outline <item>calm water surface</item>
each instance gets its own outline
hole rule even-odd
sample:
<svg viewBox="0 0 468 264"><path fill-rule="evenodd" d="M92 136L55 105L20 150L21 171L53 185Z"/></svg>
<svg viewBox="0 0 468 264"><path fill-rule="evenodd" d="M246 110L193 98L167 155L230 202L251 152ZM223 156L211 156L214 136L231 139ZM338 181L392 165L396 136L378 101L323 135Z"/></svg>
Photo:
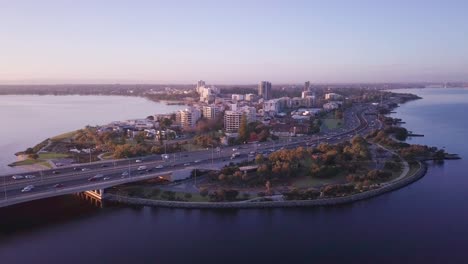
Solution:
<svg viewBox="0 0 468 264"><path fill-rule="evenodd" d="M102 209L75 196L70 196L45 200L0 210L0 263L231 263L460 263L465 263L468 258L468 190L467 159L447 162L443 165L431 165L428 174L417 182L397 191L368 200L344 206L304 209L242 210L217 211L205 210L188 210L117 206L105 205ZM406 126L415 133L423 133L427 137L411 140L415 143L434 145L468 157L465 140L468 133L468 90L456 89L407 90L422 96L423 100L408 103L397 109L395 116L403 118L407 122Z"/></svg>
<svg viewBox="0 0 468 264"><path fill-rule="evenodd" d="M17 159L13 154L32 146L52 136L82 128L87 125L102 125L114 121L135 118L144 118L149 115L173 112L182 106L169 106L164 104L152 102L143 98L114 96L46 96L24 95L8 95L0 97L0 119L2 123L0 131L0 174L13 173L15 169L6 166Z"/></svg>

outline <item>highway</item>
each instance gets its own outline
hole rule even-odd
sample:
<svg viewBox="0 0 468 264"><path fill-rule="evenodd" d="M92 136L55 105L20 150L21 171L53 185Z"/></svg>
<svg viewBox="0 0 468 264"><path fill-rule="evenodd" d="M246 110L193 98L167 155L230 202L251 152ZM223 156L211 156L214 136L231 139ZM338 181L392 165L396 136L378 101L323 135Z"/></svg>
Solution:
<svg viewBox="0 0 468 264"><path fill-rule="evenodd" d="M221 148L217 151L213 148L203 150L170 154L168 159L163 160L161 155L156 155L112 161L104 161L33 172L2 176L0 186L0 207L13 204L13 200L21 201L22 196L26 202L30 196L30 201L42 197L48 197L87 190L106 188L128 182L143 180L190 167L196 168L202 166L206 167L212 164L225 164L229 162L238 162L249 159L253 159L257 153L267 154L282 148L294 148L300 146L307 147L316 146L321 143L333 144L348 140L357 134L364 135L381 126L375 115L366 115L364 113L375 112L366 107L354 109L350 114L354 116L355 120L351 117L352 128L345 130L339 130L323 136L308 136L291 138L281 142L253 143ZM233 152L241 153L238 157L231 160ZM35 186L30 190L23 189L30 185ZM31 179L23 178L27 175L33 175ZM145 166L146 169L138 170L139 166ZM14 177L22 176L22 179L14 179ZM122 174L129 171L128 175Z"/></svg>

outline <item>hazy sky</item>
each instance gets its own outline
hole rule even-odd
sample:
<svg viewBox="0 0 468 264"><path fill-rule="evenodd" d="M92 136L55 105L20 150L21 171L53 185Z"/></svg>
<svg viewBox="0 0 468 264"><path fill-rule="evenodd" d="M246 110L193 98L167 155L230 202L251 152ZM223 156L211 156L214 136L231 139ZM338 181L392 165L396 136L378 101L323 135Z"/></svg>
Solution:
<svg viewBox="0 0 468 264"><path fill-rule="evenodd" d="M468 80L468 1L394 0L360 0L324 1L224 0L211 1L195 0L142 1L94 0L65 1L37 0L0 0L0 83L192 83L201 78L210 83L255 83L261 80L269 80L274 83L299 83L307 80L317 82L449 81Z"/></svg>

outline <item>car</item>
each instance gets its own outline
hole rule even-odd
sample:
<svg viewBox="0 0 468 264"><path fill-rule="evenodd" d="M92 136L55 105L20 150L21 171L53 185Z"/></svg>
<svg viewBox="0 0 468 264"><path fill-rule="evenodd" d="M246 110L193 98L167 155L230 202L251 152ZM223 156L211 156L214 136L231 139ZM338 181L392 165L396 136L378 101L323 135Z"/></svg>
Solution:
<svg viewBox="0 0 468 264"><path fill-rule="evenodd" d="M75 171L82 170L80 168L76 167L74 167L73 170Z"/></svg>
<svg viewBox="0 0 468 264"><path fill-rule="evenodd" d="M195 160L194 163L200 163L202 161L200 160Z"/></svg>
<svg viewBox="0 0 468 264"><path fill-rule="evenodd" d="M250 151L249 154L253 154L252 155L256 153L255 151Z"/></svg>
<svg viewBox="0 0 468 264"><path fill-rule="evenodd" d="M102 164L101 167L104 168L109 166L106 164Z"/></svg>
<svg viewBox="0 0 468 264"><path fill-rule="evenodd" d="M23 192L28 192L34 189L34 185L29 185L25 187L20 191Z"/></svg>
<svg viewBox="0 0 468 264"><path fill-rule="evenodd" d="M148 168L147 170L146 168L146 172L151 172L152 170L152 168Z"/></svg>
<svg viewBox="0 0 468 264"><path fill-rule="evenodd" d="M189 163L185 163L182 165L187 166L192 165Z"/></svg>
<svg viewBox="0 0 468 264"><path fill-rule="evenodd" d="M103 180L108 180L112 178L108 176L106 177L104 177Z"/></svg>
<svg viewBox="0 0 468 264"><path fill-rule="evenodd" d="M125 177L125 176L129 176L129 171L124 171L121 175Z"/></svg>
<svg viewBox="0 0 468 264"><path fill-rule="evenodd" d="M31 175L26 175L25 178L28 179L33 179L37 176Z"/></svg>
<svg viewBox="0 0 468 264"><path fill-rule="evenodd" d="M64 186L64 185L59 183L57 184L56 184L52 187L56 188L60 188Z"/></svg>
<svg viewBox="0 0 468 264"><path fill-rule="evenodd" d="M165 167L163 165L159 165L154 168L156 169L162 169Z"/></svg>
<svg viewBox="0 0 468 264"><path fill-rule="evenodd" d="M20 175L15 175L11 177L13 178L11 179L17 180L24 179L24 176Z"/></svg>
<svg viewBox="0 0 468 264"><path fill-rule="evenodd" d="M232 151L234 152L238 150L237 148L233 148Z"/></svg>
<svg viewBox="0 0 468 264"><path fill-rule="evenodd" d="M59 171L54 171L51 173L55 174L59 174Z"/></svg>
<svg viewBox="0 0 468 264"><path fill-rule="evenodd" d="M104 175L102 174L98 174L88 179L88 181L94 181L99 180L99 179L104 177Z"/></svg>
<svg viewBox="0 0 468 264"><path fill-rule="evenodd" d="M137 170L139 171L143 171L147 169L147 167L145 166L139 166Z"/></svg>
<svg viewBox="0 0 468 264"><path fill-rule="evenodd" d="M139 159L138 159L134 161L137 163L141 163L143 161Z"/></svg>
<svg viewBox="0 0 468 264"><path fill-rule="evenodd" d="M87 168L82 168L81 171L89 171L91 169Z"/></svg>

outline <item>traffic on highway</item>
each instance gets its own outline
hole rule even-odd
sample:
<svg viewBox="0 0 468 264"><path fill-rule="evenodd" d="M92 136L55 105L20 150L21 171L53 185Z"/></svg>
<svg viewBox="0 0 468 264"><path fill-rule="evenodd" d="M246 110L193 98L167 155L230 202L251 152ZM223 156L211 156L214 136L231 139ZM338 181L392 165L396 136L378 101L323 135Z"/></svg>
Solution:
<svg viewBox="0 0 468 264"><path fill-rule="evenodd" d="M159 175L177 170L186 169L191 166L198 167L201 163L205 166L215 166L221 167L230 162L237 162L254 159L257 154L267 155L280 149L289 148L295 148L299 146L308 147L314 147L322 143L336 144L336 143L349 140L356 135L364 135L382 126L375 115L368 115L376 111L370 106L354 107L345 113L346 122L345 127L331 131L325 134L282 139L278 142L247 143L242 145L193 151L150 156L110 161L103 161L51 169L20 174L2 176L3 180L0 185L4 193L3 201L24 195L43 192L54 193L62 189L80 186L86 186L91 188L105 182L109 186L145 179L152 175Z"/></svg>

